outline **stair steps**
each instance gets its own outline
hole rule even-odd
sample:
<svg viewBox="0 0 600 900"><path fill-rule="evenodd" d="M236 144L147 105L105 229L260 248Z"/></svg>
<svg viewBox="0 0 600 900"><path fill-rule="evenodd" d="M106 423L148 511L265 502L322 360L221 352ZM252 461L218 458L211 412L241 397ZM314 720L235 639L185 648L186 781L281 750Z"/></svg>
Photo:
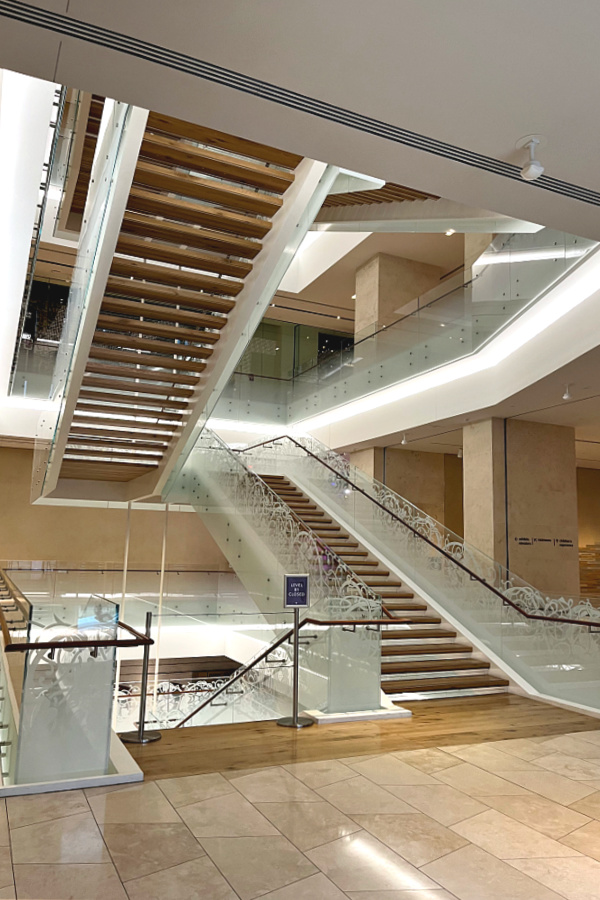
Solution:
<svg viewBox="0 0 600 900"><path fill-rule="evenodd" d="M418 598L371 553L285 476L266 475L261 477L310 529L333 551L339 555L359 579L381 596L384 611L390 614L389 623L381 627L381 665L382 689L393 702L467 696L507 691L508 680L489 673L490 663L473 657L473 648L459 639L456 630L442 624L442 618Z"/></svg>

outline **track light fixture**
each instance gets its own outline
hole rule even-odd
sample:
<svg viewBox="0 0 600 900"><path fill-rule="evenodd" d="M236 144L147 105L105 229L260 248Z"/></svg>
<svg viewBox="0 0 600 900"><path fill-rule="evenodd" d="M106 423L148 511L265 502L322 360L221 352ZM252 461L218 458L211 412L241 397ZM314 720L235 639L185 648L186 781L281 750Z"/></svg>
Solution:
<svg viewBox="0 0 600 900"><path fill-rule="evenodd" d="M401 443L402 445L406 445L408 443L407 440L405 432L402 437Z"/></svg>
<svg viewBox="0 0 600 900"><path fill-rule="evenodd" d="M569 384L567 384L565 390L564 395L563 393L562 399L566 401L572 399L572 396L570 390Z"/></svg>

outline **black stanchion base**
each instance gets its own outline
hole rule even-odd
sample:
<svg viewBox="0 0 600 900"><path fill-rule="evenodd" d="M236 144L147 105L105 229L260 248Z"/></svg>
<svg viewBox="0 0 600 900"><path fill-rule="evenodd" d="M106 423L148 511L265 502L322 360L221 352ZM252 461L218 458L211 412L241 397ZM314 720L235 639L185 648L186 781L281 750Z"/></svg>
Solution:
<svg viewBox="0 0 600 900"><path fill-rule="evenodd" d="M134 731L118 734L119 739L125 743L144 744L160 740L162 737L161 731L144 731L141 737L138 730Z"/></svg>
<svg viewBox="0 0 600 900"><path fill-rule="evenodd" d="M302 728L311 726L315 724L314 720L306 717L298 717L295 721L293 717L285 717L277 720L276 724L283 727Z"/></svg>

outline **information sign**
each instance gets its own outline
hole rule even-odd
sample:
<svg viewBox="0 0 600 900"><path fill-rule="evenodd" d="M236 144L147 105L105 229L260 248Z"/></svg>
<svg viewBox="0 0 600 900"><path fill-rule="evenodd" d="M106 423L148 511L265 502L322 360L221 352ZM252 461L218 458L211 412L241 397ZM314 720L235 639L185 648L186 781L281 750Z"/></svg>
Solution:
<svg viewBox="0 0 600 900"><path fill-rule="evenodd" d="M284 599L284 608L307 608L309 605L309 574L285 574Z"/></svg>

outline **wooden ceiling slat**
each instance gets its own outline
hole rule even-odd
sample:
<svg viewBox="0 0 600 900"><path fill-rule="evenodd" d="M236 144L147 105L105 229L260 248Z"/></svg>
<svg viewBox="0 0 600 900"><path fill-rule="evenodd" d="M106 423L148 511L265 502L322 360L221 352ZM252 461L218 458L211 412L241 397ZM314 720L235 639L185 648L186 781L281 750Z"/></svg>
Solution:
<svg viewBox="0 0 600 900"><path fill-rule="evenodd" d="M149 400L154 397L161 398L156 402L173 402L172 400L167 401L167 398L177 397L189 399L193 396L193 390L174 387L175 386L163 387L156 385L118 379L86 377L79 396L83 396L88 389L99 388L108 391L128 392L137 394L150 395ZM188 404L181 400L181 402L186 408Z"/></svg>
<svg viewBox="0 0 600 900"><path fill-rule="evenodd" d="M125 446L129 445L134 446L160 447L164 448L168 443L168 437L158 435L153 437L149 435L142 438L136 437L132 437L129 431L110 430L112 431L98 429L90 430L82 426L78 426L74 424L69 435L69 440L79 440L80 438L85 442L91 441L103 443L114 443L119 441L123 441Z"/></svg>
<svg viewBox="0 0 600 900"><path fill-rule="evenodd" d="M431 194L405 186L388 182L380 189L365 191L351 192L329 195L324 202L323 207L350 206L384 203L429 199L440 199L437 195Z"/></svg>
<svg viewBox="0 0 600 900"><path fill-rule="evenodd" d="M117 243L116 252L135 257L162 262L226 276L245 278L252 269L252 263L239 259L231 259L213 253L201 252L152 239L148 236L136 237L132 235L121 233Z"/></svg>
<svg viewBox="0 0 600 900"><path fill-rule="evenodd" d="M136 420L122 417L115 417L111 418L107 417L97 418L80 414L74 422L75 425L96 425L100 428L104 427L113 426L128 430L133 429L137 432L142 431L158 432L172 434L176 431L179 426L175 425L172 426L160 423L141 423Z"/></svg>
<svg viewBox="0 0 600 900"><path fill-rule="evenodd" d="M149 353L138 353L131 351L105 348L92 345L89 356L90 360L98 360L151 367L169 370L173 369L201 373L206 369L206 363L198 360L171 358ZM87 369L90 370L89 362Z"/></svg>
<svg viewBox="0 0 600 900"><path fill-rule="evenodd" d="M111 270L112 275L158 283L183 288L228 296L236 296L243 288L243 282L225 278L220 278L193 271L184 271L179 268L162 265L154 265L134 259L115 256L112 263Z"/></svg>
<svg viewBox="0 0 600 900"><path fill-rule="evenodd" d="M153 320L164 322L172 322L184 325L222 329L227 322L227 318L223 316L213 316L191 311L183 310L176 307L164 305L157 305L137 300L128 300L109 296L104 298L101 309L101 314L108 313L113 313Z"/></svg>
<svg viewBox="0 0 600 900"><path fill-rule="evenodd" d="M142 397L136 396L132 397L124 396L120 393L116 392L85 389L81 389L79 396L79 400L97 401L104 404L109 403L122 403L126 400L137 408L186 410L188 407L188 403L180 400L159 399L151 397Z"/></svg>
<svg viewBox="0 0 600 900"><path fill-rule="evenodd" d="M147 128L151 131L191 140L224 150L268 162L294 170L303 158L290 152L276 149L263 144L234 136L155 112L150 112L148 119Z"/></svg>
<svg viewBox="0 0 600 900"><path fill-rule="evenodd" d="M283 194L294 180L293 173L285 170L270 168L265 165L242 158L195 146L189 143L156 134L146 132L140 150L140 158L149 159L241 184L247 185L278 194Z"/></svg>
<svg viewBox="0 0 600 900"><path fill-rule="evenodd" d="M108 365L101 363L88 362L84 378L97 375L110 377L125 378L138 379L143 383L148 382L159 382L170 385L187 385L192 388L197 385L199 377L194 375L187 375L181 372L174 373L162 371L158 372L127 365ZM184 388L179 387L183 395L188 393Z"/></svg>
<svg viewBox="0 0 600 900"><path fill-rule="evenodd" d="M94 335L93 343L132 350L140 350L158 354L162 353L180 357L192 357L196 359L207 359L213 352L212 348L202 347L189 344L180 344L159 340L144 339L122 334L115 334L97 330ZM171 360L165 360L165 365L171 365Z"/></svg>
<svg viewBox="0 0 600 900"><path fill-rule="evenodd" d="M126 209L136 212L157 216L163 216L168 219L202 226L222 233L261 239L271 230L272 225L269 220L226 210L194 201L173 197L134 186L130 192Z"/></svg>
<svg viewBox="0 0 600 900"><path fill-rule="evenodd" d="M164 220L158 220L150 216L126 210L121 227L122 232L143 237L150 237L180 245L207 250L248 259L256 258L263 245L258 241L228 235L208 229Z"/></svg>
<svg viewBox="0 0 600 900"><path fill-rule="evenodd" d="M184 417L183 414L177 412L161 411L155 409L151 411L140 407L135 403L125 405L113 402L106 404L78 400L75 410L76 414L82 412L86 414L91 412L108 413L119 415L129 415L153 419L166 422L181 423Z"/></svg>
<svg viewBox="0 0 600 900"><path fill-rule="evenodd" d="M216 204L223 207L264 216L273 216L281 207L283 201L280 196L259 192L213 180L202 179L183 171L166 167L144 160L139 159L134 176L134 184L140 185Z"/></svg>
<svg viewBox="0 0 600 900"><path fill-rule="evenodd" d="M169 285L161 285L150 282L142 282L117 276L110 275L107 282L106 290L107 294L150 300L168 304L173 304L201 311L228 313L234 308L236 302L227 298L217 297L203 292L177 288Z"/></svg>
<svg viewBox="0 0 600 900"><path fill-rule="evenodd" d="M141 334L178 341L201 342L217 343L219 335L196 329L170 324L165 324L143 320L139 318L126 318L115 315L100 314L98 318L97 327L130 334Z"/></svg>

